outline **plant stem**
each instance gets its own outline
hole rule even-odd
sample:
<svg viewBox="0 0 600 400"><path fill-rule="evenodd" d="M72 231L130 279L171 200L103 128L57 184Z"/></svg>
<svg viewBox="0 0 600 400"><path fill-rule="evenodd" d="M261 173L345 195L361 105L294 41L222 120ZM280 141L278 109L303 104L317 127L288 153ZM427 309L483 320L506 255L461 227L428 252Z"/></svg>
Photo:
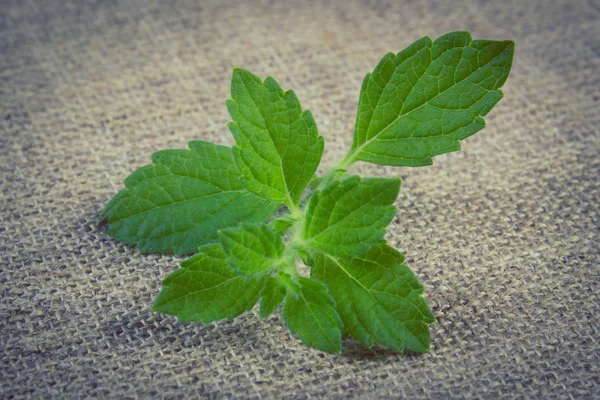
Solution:
<svg viewBox="0 0 600 400"><path fill-rule="evenodd" d="M301 210L296 204L292 203L291 204L287 204L289 210L293 217L297 219L301 219L303 216L303 214Z"/></svg>
<svg viewBox="0 0 600 400"><path fill-rule="evenodd" d="M353 164L355 160L354 159L354 153L355 152L352 151L348 152L344 159L343 159L335 165L334 165L333 169L342 170L347 170L351 164Z"/></svg>

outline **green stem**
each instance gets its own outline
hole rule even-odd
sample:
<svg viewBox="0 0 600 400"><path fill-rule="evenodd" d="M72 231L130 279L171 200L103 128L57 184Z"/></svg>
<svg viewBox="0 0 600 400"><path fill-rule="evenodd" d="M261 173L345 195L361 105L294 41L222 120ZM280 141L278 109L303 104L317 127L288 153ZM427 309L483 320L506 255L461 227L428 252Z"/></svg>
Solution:
<svg viewBox="0 0 600 400"><path fill-rule="evenodd" d="M300 208L296 204L292 203L288 204L285 205L287 205L290 212L295 219L301 219L303 216L303 214Z"/></svg>
<svg viewBox="0 0 600 400"><path fill-rule="evenodd" d="M334 180L346 174L347 168L351 163L351 162L346 165L342 161L332 167L323 177L319 184L315 190L316 191L321 189L325 187Z"/></svg>
<svg viewBox="0 0 600 400"><path fill-rule="evenodd" d="M354 158L354 151L350 150L352 151L348 152L344 159L343 159L333 167L333 169L342 170L347 170L351 164L352 164L356 161Z"/></svg>

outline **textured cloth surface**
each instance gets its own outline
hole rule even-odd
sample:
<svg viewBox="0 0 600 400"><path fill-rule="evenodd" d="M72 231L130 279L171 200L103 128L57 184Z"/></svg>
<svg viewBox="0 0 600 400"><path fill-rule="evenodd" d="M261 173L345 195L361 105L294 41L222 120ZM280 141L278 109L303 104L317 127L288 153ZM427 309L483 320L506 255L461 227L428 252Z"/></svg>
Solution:
<svg viewBox="0 0 600 400"><path fill-rule="evenodd" d="M600 199L600 7L597 1L448 2L444 1L337 2L234 2L58 1L5 1L0 8L0 130L0 302L0 397L70 398L92 396L115 398L199 396L221 398L586 398L600 397L599 283ZM388 240L402 252L425 287L425 296L438 320L432 327L432 351L428 354L397 354L382 348L365 349L352 340L345 340L343 355L328 355L307 348L285 328L279 312L259 321L256 309L234 320L206 324L180 324L171 317L151 312L151 302L160 289L160 281L179 266L174 256L142 254L101 234L94 224L99 213L132 170L149 162L150 153L165 148L185 148L188 140L201 139L231 146L226 107L232 68L240 65L262 77L273 75L285 89L295 89L304 107L311 110L326 142L323 169L349 150L361 80L387 51L398 51L425 34L433 38L452 30L470 30L475 38L516 40L516 54L512 73L504 88L505 97L486 118L488 128L463 142L463 151L434 158L435 166L414 169L355 165L353 173L403 178L397 217L389 229Z"/></svg>

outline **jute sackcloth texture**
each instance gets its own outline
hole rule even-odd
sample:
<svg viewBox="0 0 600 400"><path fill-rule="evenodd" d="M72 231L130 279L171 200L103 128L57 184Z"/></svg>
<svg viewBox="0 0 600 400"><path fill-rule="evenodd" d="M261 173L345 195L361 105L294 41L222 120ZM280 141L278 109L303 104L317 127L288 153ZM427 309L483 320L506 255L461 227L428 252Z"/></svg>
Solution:
<svg viewBox="0 0 600 400"><path fill-rule="evenodd" d="M0 139L0 389L2 398L145 398L149 397L268 398L600 398L600 249L600 4L596 1L469 1L310 2L75 1L5 1L0 7L1 134ZM433 167L409 169L356 164L352 171L365 175L403 178L397 217L389 229L388 240L408 257L408 262L425 286L425 295L438 320L432 327L432 351L428 354L397 354L381 348L365 349L350 339L345 341L343 355L329 355L307 348L285 328L279 313L260 321L255 309L235 320L206 324L181 324L171 317L151 312L151 302L160 289L160 281L178 267L179 259L169 255L144 255L103 235L95 226L97 216L131 171L149 162L151 152L167 148L185 148L188 140L201 139L232 146L225 104L233 67L244 67L263 77L272 75L286 88L295 89L305 109L311 109L326 143L323 170L349 150L361 80L387 51L398 51L425 34L433 38L453 30L470 30L475 38L515 40L516 50L512 74L504 87L505 97L487 118L488 128L463 142L463 151L437 157Z"/></svg>

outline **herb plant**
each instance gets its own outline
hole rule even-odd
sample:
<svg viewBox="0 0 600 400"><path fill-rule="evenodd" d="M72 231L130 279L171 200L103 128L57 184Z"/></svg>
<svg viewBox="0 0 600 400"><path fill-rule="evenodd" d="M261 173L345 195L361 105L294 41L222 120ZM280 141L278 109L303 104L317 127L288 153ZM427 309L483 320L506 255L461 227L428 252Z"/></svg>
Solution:
<svg viewBox="0 0 600 400"><path fill-rule="evenodd" d="M201 141L191 141L187 150L163 150L152 155L152 163L137 170L125 180L125 188L109 202L99 219L109 237L137 246L141 252L171 252L177 255L196 253L163 281L163 288L154 303L152 310L177 316L179 320L208 322L225 318L232 319L260 302L259 317L267 317L283 303L283 317L288 326L305 344L327 352L341 352L341 336L351 336L368 348L377 343L399 352L406 348L418 352L428 352L430 343L429 325L436 320L422 296L423 287L403 261L404 256L384 242L386 227L396 215L395 201L400 187L400 179L349 177L348 168L357 161L393 166L431 166L433 156L461 149L459 142L485 127L484 117L503 96L499 89L509 76L515 44L510 41L472 40L468 32L451 32L434 41L425 36L397 54L388 53L362 83L352 146L348 154L321 177L316 174L325 145L310 111L303 110L294 91L284 91L272 77L262 80L244 69L234 69L231 85L231 100L225 102L233 121L228 124L237 144L232 148ZM310 268L310 277L300 276L296 267L302 262Z"/></svg>

